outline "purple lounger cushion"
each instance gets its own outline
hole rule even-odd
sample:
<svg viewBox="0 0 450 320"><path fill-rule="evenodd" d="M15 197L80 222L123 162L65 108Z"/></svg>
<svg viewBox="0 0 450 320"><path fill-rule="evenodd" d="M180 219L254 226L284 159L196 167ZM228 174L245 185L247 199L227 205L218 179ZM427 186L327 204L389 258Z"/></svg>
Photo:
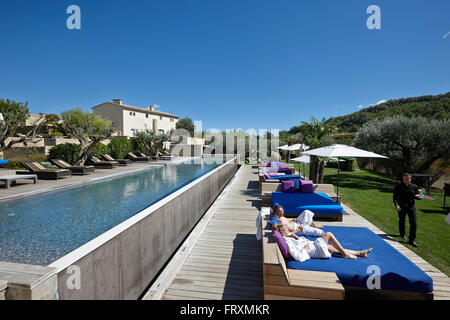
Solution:
<svg viewBox="0 0 450 320"><path fill-rule="evenodd" d="M314 192L313 183L311 180L300 180L300 192L305 193L312 193Z"/></svg>
<svg viewBox="0 0 450 320"><path fill-rule="evenodd" d="M279 231L275 230L272 230L272 234L274 239L277 243L284 258L287 259L291 258L290 253L289 255L288 247L284 238Z"/></svg>
<svg viewBox="0 0 450 320"><path fill-rule="evenodd" d="M292 172L291 168L283 167L279 167L278 170L279 173L291 174Z"/></svg>
<svg viewBox="0 0 450 320"><path fill-rule="evenodd" d="M293 180L284 180L282 181L281 182L281 186L282 192L286 192L291 193L295 191L295 184Z"/></svg>

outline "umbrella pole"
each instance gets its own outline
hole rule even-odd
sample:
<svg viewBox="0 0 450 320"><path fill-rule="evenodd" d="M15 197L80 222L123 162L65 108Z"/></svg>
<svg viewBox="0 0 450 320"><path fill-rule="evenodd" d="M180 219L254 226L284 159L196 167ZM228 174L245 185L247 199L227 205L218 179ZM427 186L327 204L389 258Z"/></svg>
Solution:
<svg viewBox="0 0 450 320"><path fill-rule="evenodd" d="M338 168L337 183L337 201L339 204L339 184L340 168L340 162L338 157Z"/></svg>

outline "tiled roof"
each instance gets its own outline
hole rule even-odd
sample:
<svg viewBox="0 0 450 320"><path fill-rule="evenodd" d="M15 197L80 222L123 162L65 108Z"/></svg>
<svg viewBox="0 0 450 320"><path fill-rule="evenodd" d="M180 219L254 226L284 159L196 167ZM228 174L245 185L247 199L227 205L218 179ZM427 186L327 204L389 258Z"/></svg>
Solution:
<svg viewBox="0 0 450 320"><path fill-rule="evenodd" d="M115 103L113 102L105 102L96 106L92 107L92 109L94 109L106 103L109 103L125 109L139 112L156 115L169 117L177 119L180 118L177 116L172 114L154 110L153 111L149 109L145 108L142 108L128 105Z"/></svg>

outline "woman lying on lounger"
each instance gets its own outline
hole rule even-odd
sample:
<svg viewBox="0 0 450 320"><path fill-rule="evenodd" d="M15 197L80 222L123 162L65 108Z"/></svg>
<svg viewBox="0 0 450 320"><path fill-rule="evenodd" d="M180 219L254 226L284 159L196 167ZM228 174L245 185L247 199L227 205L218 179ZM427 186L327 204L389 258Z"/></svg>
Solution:
<svg viewBox="0 0 450 320"><path fill-rule="evenodd" d="M289 232L287 226L284 224L273 224L273 229L279 231L283 236L285 238L289 253L295 260L302 262L311 258L330 258L332 254L340 254L342 257L350 259L356 259L358 256L364 258L374 249L372 248L359 251L344 249L335 237L331 232L326 232L322 237L318 238L314 241L311 241L303 237L299 237L295 234Z"/></svg>
<svg viewBox="0 0 450 320"><path fill-rule="evenodd" d="M280 205L273 207L273 216L277 218L281 224L285 224L287 227L289 232L292 233L303 235L320 237L324 235L323 227L315 223L313 220L314 213L309 210L305 210L295 219L289 219L284 216L284 208Z"/></svg>

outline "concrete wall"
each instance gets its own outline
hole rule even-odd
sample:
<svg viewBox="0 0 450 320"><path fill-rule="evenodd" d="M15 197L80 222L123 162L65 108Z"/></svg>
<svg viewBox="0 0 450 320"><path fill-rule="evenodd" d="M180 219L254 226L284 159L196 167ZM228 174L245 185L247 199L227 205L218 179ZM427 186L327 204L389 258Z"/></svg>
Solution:
<svg viewBox="0 0 450 320"><path fill-rule="evenodd" d="M58 275L58 293L60 299L134 299L138 298L188 234L220 193L238 169L235 160L231 160L172 194L64 257L49 266L57 269ZM72 283L73 275L71 265L79 269L80 289L69 289L68 283Z"/></svg>
<svg viewBox="0 0 450 320"><path fill-rule="evenodd" d="M128 134L124 132L123 121L123 109L111 103L107 103L100 105L94 109L93 108L93 112L99 115L105 119L107 119L113 122L113 125L116 130L116 135L120 136L122 135L126 135Z"/></svg>

